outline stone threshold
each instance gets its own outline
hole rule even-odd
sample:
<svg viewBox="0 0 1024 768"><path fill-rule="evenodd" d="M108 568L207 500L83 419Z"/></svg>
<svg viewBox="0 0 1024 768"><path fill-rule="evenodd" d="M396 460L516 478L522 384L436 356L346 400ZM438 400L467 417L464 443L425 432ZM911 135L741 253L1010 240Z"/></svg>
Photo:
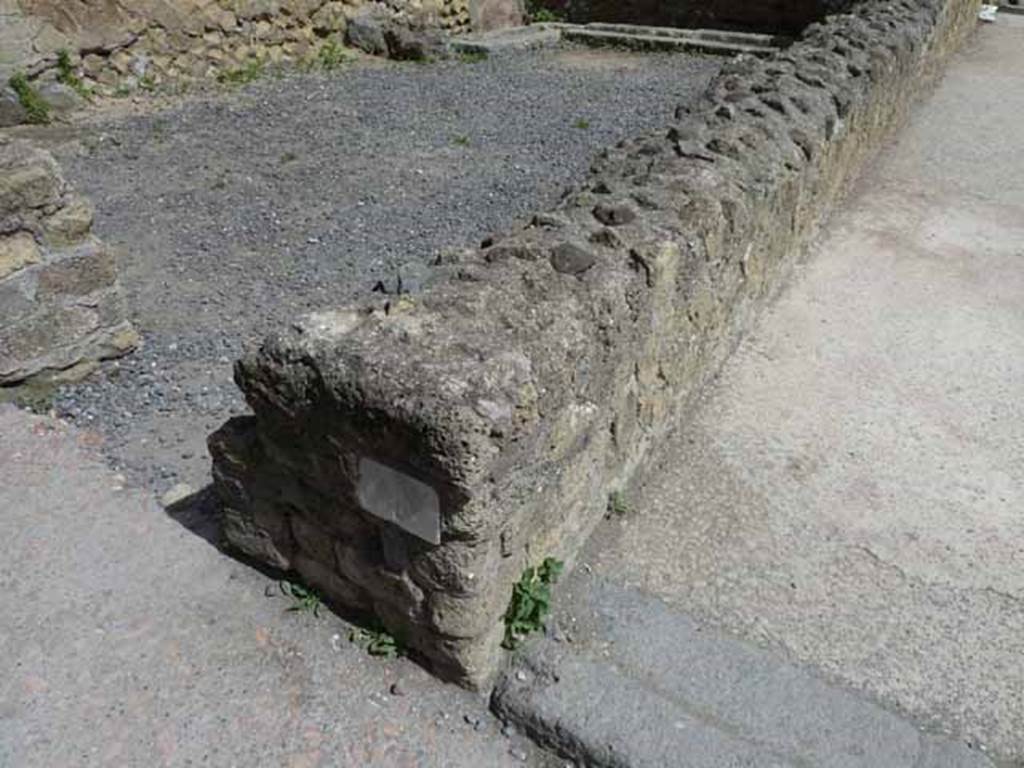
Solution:
<svg viewBox="0 0 1024 768"><path fill-rule="evenodd" d="M644 51L687 51L721 55L733 55L743 53L759 56L768 56L791 43L791 39L783 36L704 29L688 29L605 23L575 24L550 22L535 24L462 37L452 41L451 46L454 51L462 53L492 54L504 51L527 49L557 45L563 42L571 42L594 46L613 46Z"/></svg>

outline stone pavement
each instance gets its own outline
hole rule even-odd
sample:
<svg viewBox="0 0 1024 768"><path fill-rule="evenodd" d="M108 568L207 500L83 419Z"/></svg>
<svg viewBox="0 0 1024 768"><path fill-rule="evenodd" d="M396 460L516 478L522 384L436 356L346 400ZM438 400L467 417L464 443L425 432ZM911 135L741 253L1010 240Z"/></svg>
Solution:
<svg viewBox="0 0 1024 768"><path fill-rule="evenodd" d="M559 743L621 750L598 764L655 765L666 742L677 751L700 745L741 750L735 761L695 763L744 765L742 748L774 744L782 764L882 766L981 765L984 751L1000 765L1024 766L1024 302L1024 153L1019 149L1024 102L1024 18L1001 16L998 24L983 25L908 126L867 172L808 260L727 366L688 424L646 472L647 482L631 495L631 514L605 524L579 559L597 578L566 600L568 626L611 615L574 655L570 644L542 643L525 654L521 663L547 670L547 683L511 679L506 706L540 732L557 729ZM933 733L944 733L975 750L916 756L882 707ZM823 753L812 722L836 736L851 735L850 701L838 687L876 708L859 746L828 739ZM653 595L676 610L659 628L627 607ZM577 679L596 661L607 688L624 691L618 701L596 699L597 688ZM687 727L666 740L642 726L668 717ZM788 699L786 685L815 688L807 674L832 683ZM735 654L741 655L751 677L735 677ZM622 744L601 730L616 726ZM695 727L676 714L688 710ZM550 674L564 682L552 690Z"/></svg>
<svg viewBox="0 0 1024 768"><path fill-rule="evenodd" d="M868 699L824 682L802 666L704 626L650 595L578 572L558 594L561 609L550 638L528 643L494 695L495 710L545 743L591 767L679 768L993 768L987 756L949 737L927 733Z"/></svg>
<svg viewBox="0 0 1024 768"><path fill-rule="evenodd" d="M522 737L506 738L480 698L439 683L407 660L381 661L348 641L348 624L326 611L319 617L286 611L290 601L273 593L274 581L223 554L167 515L148 495L125 487L97 453L98 436L0 405L0 535L5 553L0 566L0 759L1 768L206 766L385 766L420 767L545 766L547 760Z"/></svg>

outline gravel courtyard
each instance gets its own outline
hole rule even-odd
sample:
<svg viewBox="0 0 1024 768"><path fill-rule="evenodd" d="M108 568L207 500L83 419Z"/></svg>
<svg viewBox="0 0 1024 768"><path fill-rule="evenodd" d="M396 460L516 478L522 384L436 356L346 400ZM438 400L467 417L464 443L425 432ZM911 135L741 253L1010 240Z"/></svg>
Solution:
<svg viewBox="0 0 1024 768"><path fill-rule="evenodd" d="M445 247L475 246L483 237L508 229L555 202L565 187L582 177L598 149L667 123L672 106L695 98L721 63L709 57L560 48L507 55L477 62L455 61L425 65L359 62L337 72L268 78L239 89L183 100L166 108L102 113L47 138L70 180L93 201L97 210L96 233L117 250L133 321L144 336L144 349L57 395L57 412L103 434L112 464L159 494L180 481L201 488L209 472L204 436L244 406L231 380L231 365L244 345L306 310L358 300L403 265L427 261Z"/></svg>

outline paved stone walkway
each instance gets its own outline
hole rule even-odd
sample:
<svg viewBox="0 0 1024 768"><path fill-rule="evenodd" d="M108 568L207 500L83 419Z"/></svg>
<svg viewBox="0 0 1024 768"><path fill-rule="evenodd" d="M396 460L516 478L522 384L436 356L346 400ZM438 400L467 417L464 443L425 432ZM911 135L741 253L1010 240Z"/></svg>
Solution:
<svg viewBox="0 0 1024 768"><path fill-rule="evenodd" d="M646 589L707 624L727 628L936 731L946 731L1011 765L1024 765L1024 198L1024 17L1000 16L997 24L983 25L908 126L870 169L794 280L725 369L694 417L647 473L648 483L632 499L635 515L605 527L583 559L613 582Z"/></svg>

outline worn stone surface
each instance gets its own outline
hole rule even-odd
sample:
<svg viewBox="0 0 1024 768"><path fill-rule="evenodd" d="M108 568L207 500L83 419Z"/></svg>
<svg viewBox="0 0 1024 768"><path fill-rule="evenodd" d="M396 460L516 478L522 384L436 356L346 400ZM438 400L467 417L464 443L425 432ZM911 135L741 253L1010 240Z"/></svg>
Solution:
<svg viewBox="0 0 1024 768"><path fill-rule="evenodd" d="M551 555L570 560L605 510L608 493L626 481L721 363L835 201L975 23L976 4L967 0L871 0L811 28L791 48L765 61L740 56L725 66L697 107L678 110L674 124L601 153L585 183L566 194L555 213L514 236L506 258L488 258L488 249L438 268L440 277L423 293L302 318L237 363L236 378L256 416L215 436L211 444L218 485L230 518L243 521L248 534L235 543L245 550L272 547L286 558L295 546L287 521L294 517L317 521L337 543L334 561L321 563L351 582L391 630L401 634L443 675L478 685L494 670L501 620L511 587L526 563ZM433 546L366 513L355 494L364 457L396 468L433 488L441 503L441 543ZM610 228L593 214L598 203L627 199L636 210L635 220ZM455 600L459 610L437 614L431 606ZM575 257L591 251L595 262L584 270ZM562 273L557 264L579 265Z"/></svg>
<svg viewBox="0 0 1024 768"><path fill-rule="evenodd" d="M788 659L739 640L676 611L654 596L579 573L556 591L557 625L563 634L532 639L503 674L491 699L496 712L542 742L581 764L595 768L661 768L678 764L693 768L801 768L996 768L987 755L951 736L923 731L917 725L859 694L837 687Z"/></svg>
<svg viewBox="0 0 1024 768"><path fill-rule="evenodd" d="M471 21L471 28L475 31L484 31L519 26L523 21L525 14L525 7L524 0L477 0L468 4Z"/></svg>
<svg viewBox="0 0 1024 768"><path fill-rule="evenodd" d="M378 9L368 9L352 18L346 29L346 41L352 46L372 55L385 55L397 60L424 61L441 58L447 55L447 43L434 24L425 22L422 18L397 18Z"/></svg>
<svg viewBox="0 0 1024 768"><path fill-rule="evenodd" d="M43 373L52 375L87 362L123 355L135 347L138 339L129 322L117 278L115 256L91 234L92 209L88 202L70 192L53 158L25 142L0 139L0 385L9 385Z"/></svg>
<svg viewBox="0 0 1024 768"><path fill-rule="evenodd" d="M19 125L27 120L28 114L22 105L16 93L6 83L6 79L0 82L0 128ZM0 78L4 74L0 71Z"/></svg>
<svg viewBox="0 0 1024 768"><path fill-rule="evenodd" d="M353 18L346 29L346 39L349 45L372 55L386 55L388 48L384 37L383 20L377 16L369 13L362 13Z"/></svg>
<svg viewBox="0 0 1024 768"><path fill-rule="evenodd" d="M27 232L16 232L0 239L0 280L29 265L39 263L41 256L40 249L31 233Z"/></svg>

